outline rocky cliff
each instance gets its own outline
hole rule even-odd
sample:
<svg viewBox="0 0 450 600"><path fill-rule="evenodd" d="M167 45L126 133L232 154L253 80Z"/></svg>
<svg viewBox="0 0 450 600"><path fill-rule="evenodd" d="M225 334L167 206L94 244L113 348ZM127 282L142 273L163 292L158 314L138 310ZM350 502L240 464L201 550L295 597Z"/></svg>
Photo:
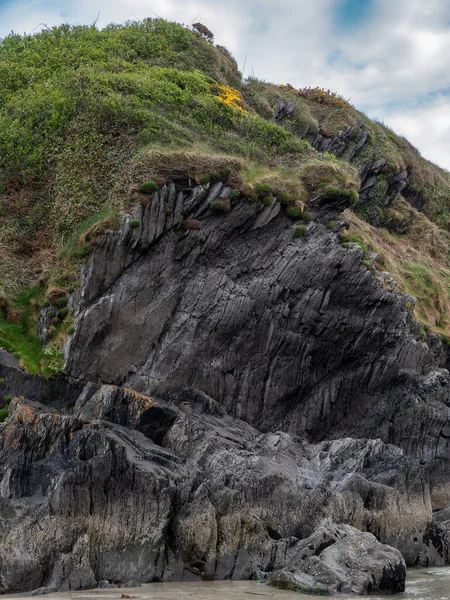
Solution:
<svg viewBox="0 0 450 600"><path fill-rule="evenodd" d="M1 72L0 209L0 428L0 592L70 590L140 581L259 578L279 587L316 593L400 592L404 587L406 565L440 565L450 562L450 378L449 373L450 175L422 158L408 142L380 123L370 121L338 94L317 88L296 89L242 77L229 51L213 44L212 33L199 23L192 30L157 18L104 28L60 26L33 36L9 36L0 42L0 60L11 67Z"/></svg>
<svg viewBox="0 0 450 600"><path fill-rule="evenodd" d="M300 589L367 592L378 590L401 591L404 580L404 559L381 543L399 549L408 565L448 563L450 487L447 476L449 465L449 379L440 345L423 342L410 312L412 297L388 290L362 260L362 250L355 244L341 244L337 233L346 223L337 216L344 207L342 197L323 197L314 204L312 219L300 237L293 237L295 227L277 200L270 206L232 199L230 213L218 214L211 210L211 201L229 198L230 190L222 183L190 188L172 181L154 195L151 203L122 218L121 230L104 235L82 272L79 289L70 296L69 304L76 318L65 348L67 378L45 383L22 372L16 360L4 354L1 363L2 393L23 397L13 401L0 437L0 590L6 592L44 587L44 591L90 587L105 581L271 577L274 584ZM49 309L44 309L40 318L41 338L46 336ZM352 527L335 530L332 521ZM358 530L375 535L360 540ZM337 220L333 229L326 225L333 216Z"/></svg>

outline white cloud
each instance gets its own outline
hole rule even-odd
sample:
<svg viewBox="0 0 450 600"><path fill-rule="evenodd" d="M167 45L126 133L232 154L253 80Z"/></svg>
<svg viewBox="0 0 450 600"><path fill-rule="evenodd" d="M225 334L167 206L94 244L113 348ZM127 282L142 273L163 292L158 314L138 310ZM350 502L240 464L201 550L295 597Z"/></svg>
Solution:
<svg viewBox="0 0 450 600"><path fill-rule="evenodd" d="M42 22L50 26L66 21L73 23L92 23L100 11L98 25L151 16L155 13L165 18L189 24L197 17L215 33L216 42L229 48L236 57L241 69L246 61L245 73L278 83L289 82L296 86L318 85L335 90L372 115L378 116L397 129L401 128L424 155L448 167L450 162L445 156L445 136L442 132L446 125L447 98L436 98L430 102L429 96L450 88L450 70L447 65L450 52L450 0L375 0L370 21L358 28L339 29L333 21L337 0L285 0L281 6L276 0L138 0L82 0L50 5L46 0L20 0L0 9L0 37L12 29L29 32Z"/></svg>
<svg viewBox="0 0 450 600"><path fill-rule="evenodd" d="M450 171L450 97L441 96L432 100L425 106L408 110L392 110L385 113L381 112L379 116L397 133L404 136L415 146L420 149L425 157Z"/></svg>

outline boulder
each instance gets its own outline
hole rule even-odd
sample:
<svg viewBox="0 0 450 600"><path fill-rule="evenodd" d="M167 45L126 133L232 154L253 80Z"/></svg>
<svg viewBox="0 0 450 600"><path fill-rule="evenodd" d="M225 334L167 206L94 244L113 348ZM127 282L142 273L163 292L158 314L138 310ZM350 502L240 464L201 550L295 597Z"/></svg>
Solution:
<svg viewBox="0 0 450 600"><path fill-rule="evenodd" d="M310 537L298 543L294 555L284 568L272 574L268 582L277 587L308 593L323 594L332 594L337 592L364 595L372 593L399 593L405 590L406 567L405 562L399 551L387 545L379 543L373 534L359 531L348 525L336 525L325 520Z"/></svg>

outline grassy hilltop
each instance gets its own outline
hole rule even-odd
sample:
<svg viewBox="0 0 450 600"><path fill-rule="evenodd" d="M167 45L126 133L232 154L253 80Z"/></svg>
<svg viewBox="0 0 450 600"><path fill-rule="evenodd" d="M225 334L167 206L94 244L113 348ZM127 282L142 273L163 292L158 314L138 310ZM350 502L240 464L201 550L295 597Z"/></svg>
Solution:
<svg viewBox="0 0 450 600"><path fill-rule="evenodd" d="M295 90L292 86L278 86L252 78L244 81L231 54L223 47L214 45L204 33L158 19L111 26L99 31L94 26L76 27L65 25L30 36L11 35L0 42L0 344L17 354L29 370L51 376L61 370L61 345L71 326L71 315L64 309L65 295L76 283L77 274L100 234L118 225L120 213L143 199L138 190L145 181L154 180L157 184L183 173L203 184L218 177L227 179L240 199L271 203L275 195L287 205L292 216L306 220L308 200L328 190L347 196L353 205L358 199L358 166L367 158L385 158L387 175L404 169L411 173L411 185L424 199L423 214L416 213L400 196L391 207L378 206L379 221L367 223L363 205L347 212L351 227L346 235L379 253L377 267L392 272L401 288L418 296L416 315L423 325L444 335L450 335L449 284L450 174L420 157L416 149L380 123L371 122L340 96L318 89ZM364 119L369 141L351 162L314 150L310 143L318 132L331 138L348 125L356 126ZM41 305L55 304L53 339L43 350L36 337L36 318ZM272 115L281 99L296 104L292 114L277 125ZM400 221L405 224L400 235L389 225ZM380 190L386 180L380 177Z"/></svg>

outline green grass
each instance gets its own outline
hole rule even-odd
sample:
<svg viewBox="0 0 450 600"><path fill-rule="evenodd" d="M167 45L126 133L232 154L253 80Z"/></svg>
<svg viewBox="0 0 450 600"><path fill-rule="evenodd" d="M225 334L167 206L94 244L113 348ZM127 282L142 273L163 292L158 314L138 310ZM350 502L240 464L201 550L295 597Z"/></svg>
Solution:
<svg viewBox="0 0 450 600"><path fill-rule="evenodd" d="M37 332L36 319L41 299L42 292L38 287L34 287L26 290L12 303L9 312L17 314L17 319L13 321L8 320L4 312L0 311L0 345L18 357L23 365L30 373L37 374L41 373L42 369L41 361L44 359L44 353L37 337Z"/></svg>
<svg viewBox="0 0 450 600"><path fill-rule="evenodd" d="M37 255L44 245L52 247L71 273L89 253L84 247L68 248L81 225L103 211L120 213L130 200L130 189L138 184L150 192L158 190L156 182L145 179L136 180L136 169L144 148L188 149L206 143L214 154L224 152L263 163L300 158L310 149L307 142L256 114L230 105L222 98L224 86L235 86L238 98L243 84L235 62L227 52L208 43L198 34L182 26L157 19L147 19L142 22L108 27L100 31L93 27L62 25L35 35L10 35L0 42L0 203L0 241L9 251L9 260L0 263L0 296L13 297L25 285L47 275L47 270L40 267ZM26 269L16 265L32 254L34 258ZM13 276L17 270L23 274L20 282ZM30 252L30 240L36 240Z"/></svg>
<svg viewBox="0 0 450 600"><path fill-rule="evenodd" d="M8 416L9 408L10 403L12 399L11 397L6 397L4 400L3 406L0 410L0 423L4 422Z"/></svg>
<svg viewBox="0 0 450 600"><path fill-rule="evenodd" d="M408 167L413 188L424 195L424 213L441 227L450 228L450 174L424 160L409 143L382 124L366 120L369 141L353 160L353 165L330 154L315 152L309 143L318 132L331 137L350 124L355 130L364 116L338 95L319 90L296 90L290 86L278 86L252 78L244 82L229 52L206 41L198 32L156 18L98 29L94 27L61 25L34 35L11 35L0 41L0 344L20 357L22 364L33 373L58 374L62 364L61 345L71 326L70 314L52 326L51 344L41 350L36 337L36 319L40 305L53 304L75 289L79 272L105 230L118 228L121 214L139 203L148 203L153 192L175 174L207 185L221 180L234 189L229 197L270 205L275 196L286 208L286 213L294 219L309 220L307 201L321 194L345 196L350 206L358 201L357 167L367 158L384 158L387 162L370 209L387 210L381 205L389 174ZM281 99L295 102L293 114L277 124L273 120L274 110ZM211 210L229 211L230 202L216 201ZM355 132L349 146L358 142ZM366 246L362 237L357 243Z"/></svg>

